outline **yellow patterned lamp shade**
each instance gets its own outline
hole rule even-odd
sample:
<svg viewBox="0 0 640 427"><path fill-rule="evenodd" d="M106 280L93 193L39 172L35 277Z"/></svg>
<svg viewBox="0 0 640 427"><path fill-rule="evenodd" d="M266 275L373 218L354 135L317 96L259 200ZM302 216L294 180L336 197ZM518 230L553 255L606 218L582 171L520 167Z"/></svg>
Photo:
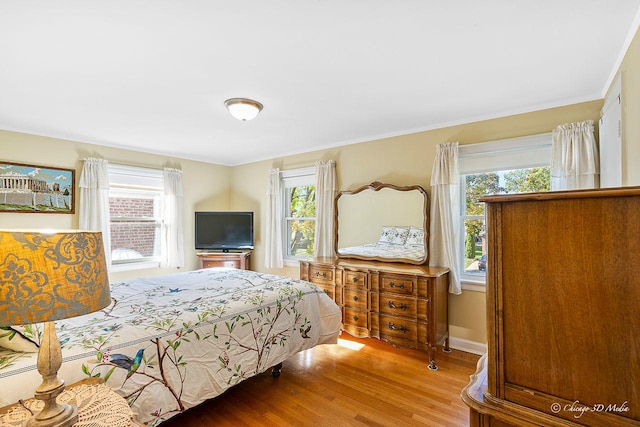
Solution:
<svg viewBox="0 0 640 427"><path fill-rule="evenodd" d="M77 409L74 405L58 403L57 396L64 390L64 381L56 377L62 361L60 346L53 321L90 313L108 306L111 300L101 232L72 230L55 232L35 231L0 230L0 326L8 326L44 322L44 329L38 353L37 367L44 380L35 391L35 397L45 403L43 409L27 421L27 427L70 427L78 420Z"/></svg>
<svg viewBox="0 0 640 427"><path fill-rule="evenodd" d="M0 231L0 325L15 325L58 320L94 312L109 305L111 301L101 232L67 230L54 232L36 231Z"/></svg>

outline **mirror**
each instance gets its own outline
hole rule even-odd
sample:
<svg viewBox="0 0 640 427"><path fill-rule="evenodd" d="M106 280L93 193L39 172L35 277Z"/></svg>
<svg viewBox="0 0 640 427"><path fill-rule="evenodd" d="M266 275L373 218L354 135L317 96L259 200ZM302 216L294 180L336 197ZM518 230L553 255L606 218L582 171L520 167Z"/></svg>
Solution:
<svg viewBox="0 0 640 427"><path fill-rule="evenodd" d="M334 219L335 231L334 249L338 258L348 258L417 264L425 264L428 259L428 195L421 186L399 186L374 182L368 185L352 190L340 191L334 201L335 215Z"/></svg>

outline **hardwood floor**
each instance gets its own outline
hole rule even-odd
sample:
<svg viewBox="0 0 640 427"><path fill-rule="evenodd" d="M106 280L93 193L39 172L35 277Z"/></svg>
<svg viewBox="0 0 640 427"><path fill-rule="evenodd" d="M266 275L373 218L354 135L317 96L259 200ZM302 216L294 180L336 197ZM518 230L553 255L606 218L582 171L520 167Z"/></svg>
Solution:
<svg viewBox="0 0 640 427"><path fill-rule="evenodd" d="M438 371L428 371L426 355L423 351L396 348L377 339L357 339L342 333L342 345L323 345L301 352L284 362L281 376L275 379L267 372L245 381L221 395L163 423L163 427L286 426L445 426L457 427L469 425L468 409L460 399L460 393L474 371L479 356L454 350L449 354L439 352L437 359Z"/></svg>

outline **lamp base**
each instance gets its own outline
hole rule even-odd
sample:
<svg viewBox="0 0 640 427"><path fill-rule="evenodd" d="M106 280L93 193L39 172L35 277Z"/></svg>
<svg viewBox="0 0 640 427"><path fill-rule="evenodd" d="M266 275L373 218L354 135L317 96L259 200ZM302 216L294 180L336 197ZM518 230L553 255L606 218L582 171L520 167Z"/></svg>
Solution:
<svg viewBox="0 0 640 427"><path fill-rule="evenodd" d="M44 406L42 410L31 417L27 423L27 427L69 427L76 423L78 419L77 408L75 405L61 404L57 402L58 395L64 391L64 381L57 378L57 372L61 365L61 350L55 329L54 322L49 321L44 323L44 331L38 354L38 371L42 375L43 381L35 390L35 398L44 402Z"/></svg>
<svg viewBox="0 0 640 427"><path fill-rule="evenodd" d="M77 407L75 405L61 404L57 405L63 410L56 415L46 418L40 418L42 412L31 417L27 423L27 427L70 427L78 421Z"/></svg>

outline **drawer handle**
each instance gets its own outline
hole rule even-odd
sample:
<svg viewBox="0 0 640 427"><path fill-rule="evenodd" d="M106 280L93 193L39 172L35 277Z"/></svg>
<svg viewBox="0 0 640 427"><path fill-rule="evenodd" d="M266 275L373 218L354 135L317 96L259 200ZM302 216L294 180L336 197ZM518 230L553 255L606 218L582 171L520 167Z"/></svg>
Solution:
<svg viewBox="0 0 640 427"><path fill-rule="evenodd" d="M359 297L358 299L358 296L353 296L353 300L356 301L358 301Z"/></svg>
<svg viewBox="0 0 640 427"><path fill-rule="evenodd" d="M396 287L401 288L399 289L404 289L405 287L404 283L399 283L401 284L397 285L393 282L389 282L389 287L393 288Z"/></svg>
<svg viewBox="0 0 640 427"><path fill-rule="evenodd" d="M399 327L396 327L394 323L388 322L387 325L389 329L394 330L398 330L404 333L405 333L409 330L408 329L406 326L402 325L398 328Z"/></svg>
<svg viewBox="0 0 640 427"><path fill-rule="evenodd" d="M354 314L353 319L355 321L357 321L359 319L357 315L356 317Z"/></svg>
<svg viewBox="0 0 640 427"><path fill-rule="evenodd" d="M316 277L320 277L321 276L326 278L326 272L323 272L321 275L320 272L316 272L315 275Z"/></svg>
<svg viewBox="0 0 640 427"><path fill-rule="evenodd" d="M401 302L399 306L396 306L394 302L389 300L387 304L389 308L396 309L405 310L408 308L406 304L402 303Z"/></svg>
<svg viewBox="0 0 640 427"><path fill-rule="evenodd" d="M357 283L359 279L358 277L353 277L352 280L354 283Z"/></svg>

